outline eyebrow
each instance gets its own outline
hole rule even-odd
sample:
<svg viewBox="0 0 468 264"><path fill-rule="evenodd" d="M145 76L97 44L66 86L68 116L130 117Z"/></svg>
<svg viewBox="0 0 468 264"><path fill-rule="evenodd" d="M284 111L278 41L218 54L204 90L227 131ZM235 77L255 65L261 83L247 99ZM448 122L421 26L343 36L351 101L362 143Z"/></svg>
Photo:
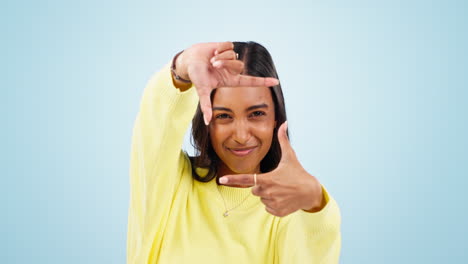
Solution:
<svg viewBox="0 0 468 264"><path fill-rule="evenodd" d="M245 110L246 112L261 108L268 108L269 106L267 104L263 103L264 104L254 105L249 107ZM234 112L230 109L225 107L220 107L216 106L212 109L213 111L217 110L221 111Z"/></svg>

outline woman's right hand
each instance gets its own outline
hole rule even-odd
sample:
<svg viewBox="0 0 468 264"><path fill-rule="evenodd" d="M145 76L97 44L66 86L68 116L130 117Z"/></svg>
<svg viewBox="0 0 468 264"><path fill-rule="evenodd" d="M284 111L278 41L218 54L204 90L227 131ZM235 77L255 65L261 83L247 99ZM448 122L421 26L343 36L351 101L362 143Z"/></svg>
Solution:
<svg viewBox="0 0 468 264"><path fill-rule="evenodd" d="M176 64L176 74L185 79L189 79L196 87L200 102L200 106L204 116L205 125L208 125L212 117L212 109L210 97L212 90L221 87L270 87L278 84L280 82L275 78L266 78L240 75L244 68L244 63L237 59L237 54L233 51L234 46L232 42L219 42L217 43L206 43L196 44L182 52L177 59Z"/></svg>

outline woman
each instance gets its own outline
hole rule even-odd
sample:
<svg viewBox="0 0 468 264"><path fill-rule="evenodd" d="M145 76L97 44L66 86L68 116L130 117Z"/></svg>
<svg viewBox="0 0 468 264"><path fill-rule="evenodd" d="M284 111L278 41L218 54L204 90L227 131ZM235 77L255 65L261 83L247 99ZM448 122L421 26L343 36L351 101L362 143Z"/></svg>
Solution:
<svg viewBox="0 0 468 264"><path fill-rule="evenodd" d="M172 62L150 80L145 90L134 129L131 162L131 189L127 249L127 263L337 263L341 245L339 208L336 203L315 178L303 169L288 141L286 117L283 98L274 65L267 50L257 43L222 42L197 44L176 55ZM192 118L192 134L199 154L191 159L181 149L184 135Z"/></svg>

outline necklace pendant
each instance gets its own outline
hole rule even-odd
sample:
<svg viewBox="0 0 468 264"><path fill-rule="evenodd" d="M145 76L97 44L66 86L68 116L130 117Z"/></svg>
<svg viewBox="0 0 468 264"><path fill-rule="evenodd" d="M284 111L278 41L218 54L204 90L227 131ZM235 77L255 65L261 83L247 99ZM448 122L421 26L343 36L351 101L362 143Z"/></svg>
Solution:
<svg viewBox="0 0 468 264"><path fill-rule="evenodd" d="M227 217L229 214L228 210L227 212L226 210L223 214L224 217Z"/></svg>

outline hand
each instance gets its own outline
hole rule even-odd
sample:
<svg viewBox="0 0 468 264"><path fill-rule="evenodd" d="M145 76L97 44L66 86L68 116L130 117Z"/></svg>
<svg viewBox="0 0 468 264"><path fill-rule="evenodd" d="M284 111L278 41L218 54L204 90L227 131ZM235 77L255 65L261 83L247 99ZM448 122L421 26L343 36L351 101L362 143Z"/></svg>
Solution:
<svg viewBox="0 0 468 264"><path fill-rule="evenodd" d="M220 183L232 187L252 187L252 193L260 198L266 209L270 214L281 217L288 215L300 209L310 212L315 212L321 210L324 206L325 200L323 196L321 185L315 177L307 173L298 160L294 151L291 146L286 133L287 125L285 121L278 130L278 138L281 146L282 156L281 160L277 168L270 172L256 175L256 186L253 174L247 174L227 175L220 178Z"/></svg>
<svg viewBox="0 0 468 264"><path fill-rule="evenodd" d="M204 115L205 124L208 125L212 117L212 109L210 97L212 90L221 87L243 87L247 86L256 87L273 86L279 83L276 78L253 77L239 74L244 70L244 63L237 59L237 54L233 51L234 46L232 42L220 42L218 43L206 43L196 44L183 52L178 58L176 63L176 67L178 75L184 78L188 78L193 83L197 90L199 97L201 109Z"/></svg>

